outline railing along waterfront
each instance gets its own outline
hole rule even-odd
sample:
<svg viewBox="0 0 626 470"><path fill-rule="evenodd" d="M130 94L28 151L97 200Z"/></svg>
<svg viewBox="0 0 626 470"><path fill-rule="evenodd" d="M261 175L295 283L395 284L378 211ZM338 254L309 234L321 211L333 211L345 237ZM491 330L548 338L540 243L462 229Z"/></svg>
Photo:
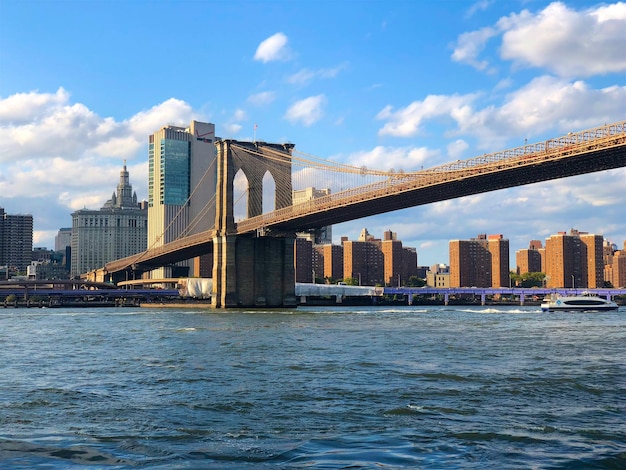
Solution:
<svg viewBox="0 0 626 470"><path fill-rule="evenodd" d="M523 166L528 166L613 147L626 143L626 120L577 132L572 132L560 137L475 157L465 160L460 160L417 172L395 173L382 181L349 189L239 221L237 225L237 233L244 233L304 216L310 214L369 200L466 178Z"/></svg>

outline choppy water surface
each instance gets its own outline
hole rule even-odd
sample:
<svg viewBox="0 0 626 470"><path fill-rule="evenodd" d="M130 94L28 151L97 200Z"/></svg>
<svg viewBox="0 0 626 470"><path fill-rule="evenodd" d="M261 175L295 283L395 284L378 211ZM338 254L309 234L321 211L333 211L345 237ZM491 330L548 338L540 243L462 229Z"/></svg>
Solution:
<svg viewBox="0 0 626 470"><path fill-rule="evenodd" d="M126 308L92 309L0 309L0 467L179 468L537 468L626 468L626 312L541 314L538 307L475 307L325 308L305 307L290 311L224 311Z"/></svg>

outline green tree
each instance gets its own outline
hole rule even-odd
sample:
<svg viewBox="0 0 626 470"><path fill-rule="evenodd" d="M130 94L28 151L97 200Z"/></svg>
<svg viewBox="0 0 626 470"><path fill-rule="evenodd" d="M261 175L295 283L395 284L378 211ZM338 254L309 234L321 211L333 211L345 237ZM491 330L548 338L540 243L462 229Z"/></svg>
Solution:
<svg viewBox="0 0 626 470"><path fill-rule="evenodd" d="M544 283L545 273L541 272L529 272L521 275L521 281L522 287L528 288L531 287L542 287Z"/></svg>
<svg viewBox="0 0 626 470"><path fill-rule="evenodd" d="M422 287L426 285L426 280L418 277L419 276L410 276L406 284L407 287Z"/></svg>

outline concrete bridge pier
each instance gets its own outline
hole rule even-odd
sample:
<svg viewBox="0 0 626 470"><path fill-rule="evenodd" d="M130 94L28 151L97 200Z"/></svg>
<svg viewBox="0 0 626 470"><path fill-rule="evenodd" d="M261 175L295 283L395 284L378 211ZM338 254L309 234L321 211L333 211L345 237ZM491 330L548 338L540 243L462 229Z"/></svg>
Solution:
<svg viewBox="0 0 626 470"><path fill-rule="evenodd" d="M212 298L212 306L216 308L259 307L296 307L294 257L294 249L295 237L258 237L250 235L227 235L214 237L213 289Z"/></svg>

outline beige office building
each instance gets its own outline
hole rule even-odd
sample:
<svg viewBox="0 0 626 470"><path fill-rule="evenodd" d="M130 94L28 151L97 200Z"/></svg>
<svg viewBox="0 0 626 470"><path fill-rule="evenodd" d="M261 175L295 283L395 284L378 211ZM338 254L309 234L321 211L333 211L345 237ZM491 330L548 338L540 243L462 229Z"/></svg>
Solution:
<svg viewBox="0 0 626 470"><path fill-rule="evenodd" d="M143 252L146 248L147 236L147 207L145 202L138 202L136 193L132 190L126 165L124 164L117 189L101 209L97 210L82 209L72 213L70 277L76 277L95 269L102 268L108 262L127 257Z"/></svg>
<svg viewBox="0 0 626 470"><path fill-rule="evenodd" d="M323 189L317 189L314 187L309 187L301 190L294 190L292 200L294 205L299 204L330 195L331 191L327 188ZM301 238L305 238L309 240L314 244L332 244L332 225L307 232L297 233L297 236Z"/></svg>

